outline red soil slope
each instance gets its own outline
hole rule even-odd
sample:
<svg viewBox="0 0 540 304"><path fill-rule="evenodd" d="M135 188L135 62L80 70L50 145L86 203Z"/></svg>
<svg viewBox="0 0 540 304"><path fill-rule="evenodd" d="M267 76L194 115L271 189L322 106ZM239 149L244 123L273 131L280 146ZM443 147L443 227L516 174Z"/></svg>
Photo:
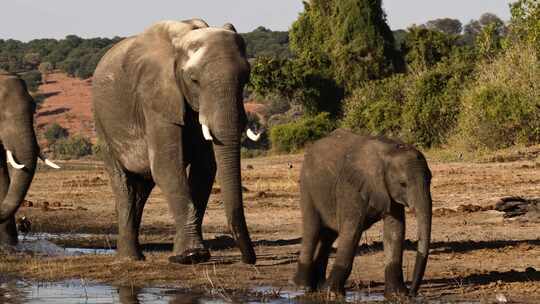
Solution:
<svg viewBox="0 0 540 304"><path fill-rule="evenodd" d="M81 80L77 78L72 78L62 73L55 73L48 76L47 83L40 86L38 94L44 95L46 97L36 115L36 123L39 135L46 130L48 125L56 123L67 129L70 135L80 134L91 139L94 143L96 138L92 116L91 99L91 80Z"/></svg>

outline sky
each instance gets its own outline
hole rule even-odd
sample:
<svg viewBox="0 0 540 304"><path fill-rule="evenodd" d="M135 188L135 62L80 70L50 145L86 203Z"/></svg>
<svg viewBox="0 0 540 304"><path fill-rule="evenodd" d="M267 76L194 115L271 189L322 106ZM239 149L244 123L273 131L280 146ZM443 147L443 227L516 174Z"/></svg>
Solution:
<svg viewBox="0 0 540 304"><path fill-rule="evenodd" d="M37 38L62 38L69 34L75 34L84 38L97 37L129 36L140 32L156 21L168 19L181 20L200 16L213 26L219 26L227 22L233 23L239 32L248 32L261 25L274 30L287 30L303 9L302 0L197 0L193 1L177 0L24 0L3 0L0 9L0 39L10 38L25 41ZM436 18L448 17L460 19L464 24L486 12L494 13L505 20L509 20L508 0L383 0L383 6L387 14L389 25L393 30L407 27L412 24L421 24Z"/></svg>

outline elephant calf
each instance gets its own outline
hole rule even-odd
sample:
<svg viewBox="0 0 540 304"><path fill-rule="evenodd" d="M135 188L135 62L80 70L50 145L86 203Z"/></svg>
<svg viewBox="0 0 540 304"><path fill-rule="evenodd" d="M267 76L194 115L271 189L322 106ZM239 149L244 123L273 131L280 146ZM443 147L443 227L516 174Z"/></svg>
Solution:
<svg viewBox="0 0 540 304"><path fill-rule="evenodd" d="M421 282L427 263L431 230L432 204L430 190L431 174L424 156L412 146L382 137L360 136L339 128L326 138L319 140L307 149L301 175L301 208L303 219L303 232L301 253L294 281L297 285L311 289L329 290L343 295L345 282L350 274L357 246L362 232L381 219L384 221L385 295L407 294L402 272L402 260L405 231L404 206L414 208L418 225L418 249L410 294L415 295ZM325 281L327 264L333 243L339 235L335 262L327 280Z"/></svg>

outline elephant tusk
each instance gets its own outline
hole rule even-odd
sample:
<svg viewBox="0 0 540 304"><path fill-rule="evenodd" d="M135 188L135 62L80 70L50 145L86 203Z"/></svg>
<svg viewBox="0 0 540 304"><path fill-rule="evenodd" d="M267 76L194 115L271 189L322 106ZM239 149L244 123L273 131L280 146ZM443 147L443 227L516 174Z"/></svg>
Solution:
<svg viewBox="0 0 540 304"><path fill-rule="evenodd" d="M40 153L39 157L46 165L55 169L60 169L61 167L56 164L48 159L46 158Z"/></svg>
<svg viewBox="0 0 540 304"><path fill-rule="evenodd" d="M7 150L7 160L12 167L18 170L22 169L26 166L25 165L16 163L16 162L11 151L9 150Z"/></svg>
<svg viewBox="0 0 540 304"><path fill-rule="evenodd" d="M260 138L261 134L259 133L260 134L256 134L249 128L248 128L246 133L248 138L255 142L257 142Z"/></svg>
<svg viewBox="0 0 540 304"><path fill-rule="evenodd" d="M213 141L213 138L207 125L203 124L202 126L202 130L204 138L209 141Z"/></svg>

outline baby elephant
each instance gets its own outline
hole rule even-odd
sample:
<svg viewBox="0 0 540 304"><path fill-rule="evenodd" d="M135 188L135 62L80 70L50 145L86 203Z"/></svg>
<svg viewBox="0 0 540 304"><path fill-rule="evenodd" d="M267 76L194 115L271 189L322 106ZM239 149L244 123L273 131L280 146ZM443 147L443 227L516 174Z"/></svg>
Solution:
<svg viewBox="0 0 540 304"><path fill-rule="evenodd" d="M381 219L384 219L385 296L407 295L402 272L402 260L405 231L404 206L414 208L418 225L418 248L410 295L415 295L421 282L427 263L431 231L432 203L430 191L431 174L424 156L412 146L382 137L360 136L339 128L326 138L319 140L307 149L301 174L301 208L303 219L303 230L302 245L297 272L293 280L299 286L314 290L328 291L343 295L345 282L350 274L357 247L362 232ZM335 262L327 280L325 281L326 270L332 246L339 234Z"/></svg>

